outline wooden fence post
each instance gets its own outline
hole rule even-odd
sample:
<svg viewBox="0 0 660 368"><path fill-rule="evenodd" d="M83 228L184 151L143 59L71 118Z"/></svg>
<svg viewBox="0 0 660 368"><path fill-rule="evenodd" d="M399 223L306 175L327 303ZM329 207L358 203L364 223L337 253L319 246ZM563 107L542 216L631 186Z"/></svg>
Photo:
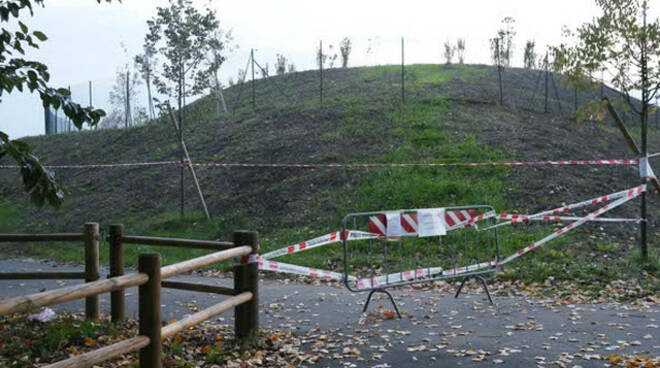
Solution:
<svg viewBox="0 0 660 368"><path fill-rule="evenodd" d="M86 223L84 226L84 239L85 271L85 282L91 282L96 281L100 278L99 267L99 241L100 237L99 232L99 223ZM85 308L86 318L91 319L98 319L100 312L99 299L98 295L86 297L85 304Z"/></svg>
<svg viewBox="0 0 660 368"><path fill-rule="evenodd" d="M160 255L155 253L139 254L138 265L138 272L147 274L149 278L148 282L139 287L139 335L149 337L149 345L139 350L139 366L143 368L162 368L162 362L161 321L161 262Z"/></svg>
<svg viewBox="0 0 660 368"><path fill-rule="evenodd" d="M123 225L119 224L120 225L111 225L109 229L109 263L110 269L109 278L120 276L123 276L125 272L124 249L122 238L124 229ZM125 318L126 309L125 304L125 290L121 289L113 292L111 292L111 316L112 322L116 323L123 322Z"/></svg>
<svg viewBox="0 0 660 368"><path fill-rule="evenodd" d="M236 338L240 340L255 337L259 329L259 317L258 278L259 272L257 263L241 264L239 263L234 266L234 287L236 294L247 291L251 292L253 296L251 300L236 307L235 310L235 332ZM253 248L251 255L257 255L259 251L258 232L242 231L234 232L233 239L235 246L249 245Z"/></svg>

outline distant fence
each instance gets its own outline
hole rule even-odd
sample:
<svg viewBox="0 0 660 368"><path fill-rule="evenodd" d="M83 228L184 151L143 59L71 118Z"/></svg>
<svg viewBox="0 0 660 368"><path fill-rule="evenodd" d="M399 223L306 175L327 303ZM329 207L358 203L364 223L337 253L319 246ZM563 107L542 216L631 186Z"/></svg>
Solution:
<svg viewBox="0 0 660 368"><path fill-rule="evenodd" d="M83 298L95 298L91 309L88 301L87 318L98 318L98 294L111 292L112 321L119 322L125 318L124 290L128 287L139 286L139 335L123 341L46 366L50 368L79 367L89 367L107 360L139 349L140 368L162 368L162 340L198 324L230 309L235 307L235 325L237 338L244 339L255 335L258 330L258 270L256 264L243 265L237 262L234 268L234 289L213 286L165 281L165 279L233 258L249 256L258 252L258 234L254 232L234 232L234 242L216 242L141 236L124 236L122 225L111 226L110 240L111 272L107 280L98 280L98 272L94 281L0 301L0 316L72 301ZM161 328L161 291L162 287L231 295L231 298ZM137 273L125 275L123 267L123 243L155 245L222 250L203 256L167 266L161 267L160 254L139 254ZM0 240L14 242L56 240L68 241L86 239L86 245L90 243L98 249L98 224L85 224L86 234L1 234ZM81 275L64 273L33 273L22 277L37 278L51 278ZM21 275L5 274L5 279L18 279ZM96 264L98 265L98 252L95 253Z"/></svg>

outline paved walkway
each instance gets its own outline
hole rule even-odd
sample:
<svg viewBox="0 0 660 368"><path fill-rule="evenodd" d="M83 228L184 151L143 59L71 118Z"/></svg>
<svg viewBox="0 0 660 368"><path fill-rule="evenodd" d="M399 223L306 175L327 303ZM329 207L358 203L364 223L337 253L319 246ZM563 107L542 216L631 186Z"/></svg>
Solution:
<svg viewBox="0 0 660 368"><path fill-rule="evenodd" d="M476 287L457 299L446 293L435 291L398 290L393 292L404 315L402 320L365 317L360 313L366 294L353 294L342 288L330 286L315 286L266 280L261 283L262 325L269 327L298 333L310 351L314 343L327 357L315 366L322 367L438 367L498 365L504 367L537 367L561 360L565 367L604 367L606 362L596 357L614 354L636 354L660 357L660 307L644 308L615 303L557 306L550 300L495 297L496 306L491 306ZM204 308L220 301L224 297L215 295L164 289L162 296L164 320L181 317L195 310ZM0 299L73 284L79 281L26 281L0 281ZM69 266L57 267L38 262L19 260L0 261L0 270L5 272L71 270L77 269ZM127 290L128 316L137 317L137 292L136 288ZM232 280L184 276L177 279L229 286ZM379 310L390 309L389 301L376 297L370 307L374 317ZM83 300L52 309L74 311L83 310ZM233 314L227 313L216 318L220 323L232 323ZM109 311L109 294L101 297L103 312Z"/></svg>

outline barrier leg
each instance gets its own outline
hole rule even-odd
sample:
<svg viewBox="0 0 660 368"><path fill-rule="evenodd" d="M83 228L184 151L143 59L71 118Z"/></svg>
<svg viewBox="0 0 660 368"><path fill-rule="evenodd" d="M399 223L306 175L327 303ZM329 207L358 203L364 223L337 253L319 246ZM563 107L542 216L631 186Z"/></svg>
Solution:
<svg viewBox="0 0 660 368"><path fill-rule="evenodd" d="M401 319L402 318L399 310L393 297L387 290L383 289L375 289L371 290L365 303L362 312L363 313L367 312L368 306L374 293L378 292L386 294L390 300L394 308L399 319Z"/></svg>
<svg viewBox="0 0 660 368"><path fill-rule="evenodd" d="M460 285L455 295L455 298L458 298L468 278L467 277L463 277Z"/></svg>
<svg viewBox="0 0 660 368"><path fill-rule="evenodd" d="M494 304L485 279L481 276L470 276L472 277L476 278L481 284L491 305L495 305ZM468 277L463 278L459 287L456 292L455 297L456 298L459 296L466 282L470 277L469 275Z"/></svg>
<svg viewBox="0 0 660 368"><path fill-rule="evenodd" d="M491 305L494 305L493 301L490 294L486 281L483 277L479 276L477 276L477 278L481 283L486 294Z"/></svg>

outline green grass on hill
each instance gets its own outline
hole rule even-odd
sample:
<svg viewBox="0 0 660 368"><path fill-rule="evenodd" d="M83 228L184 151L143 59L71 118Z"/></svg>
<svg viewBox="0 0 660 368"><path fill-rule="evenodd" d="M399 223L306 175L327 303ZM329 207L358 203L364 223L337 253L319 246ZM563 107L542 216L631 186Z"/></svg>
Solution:
<svg viewBox="0 0 660 368"><path fill-rule="evenodd" d="M226 90L226 98L234 109L231 114L216 114L215 104L208 96L186 107L186 141L194 161L275 162L380 162L384 163L477 162L530 159L630 157L611 127L580 124L548 114L540 114L458 99L453 95L457 80L465 83L490 78L486 67L457 65L415 65L406 67L407 104L401 104L398 66L329 70L323 106L318 105L317 76L314 72L295 73L256 82L257 108L254 112L244 89L242 98L237 100L238 86ZM518 169L498 167L411 168L306 170L198 169L198 175L214 218L207 222L198 209L195 191L188 187L186 216L181 220L178 209L178 167L95 171L58 171L57 175L72 192L61 210L44 209L38 212L26 205L15 173L0 172L0 231L75 231L86 221L100 221L104 230L111 223L124 223L129 234L228 240L235 229L258 229L264 252L341 229L341 218L351 212L477 204L487 204L501 210L533 211L634 185L639 180L621 168L551 169ZM593 226L556 240L509 265L500 277L539 281L550 277L589 280L608 280L638 274L642 269L632 249L631 231L617 227L611 236ZM178 159L178 148L168 123L160 121L132 129L73 133L29 139L46 163L122 162ZM75 262L82 262L81 244L36 244L3 248L4 252ZM502 229L501 254L505 256L551 232L554 226ZM339 267L342 249L340 244L297 254L281 261L320 268ZM166 265L208 252L131 245L127 247L127 262L134 266L139 252L160 251ZM366 266L368 259L358 254L355 265ZM657 273L657 256L645 269ZM101 253L103 262L107 262L107 245L104 240Z"/></svg>

